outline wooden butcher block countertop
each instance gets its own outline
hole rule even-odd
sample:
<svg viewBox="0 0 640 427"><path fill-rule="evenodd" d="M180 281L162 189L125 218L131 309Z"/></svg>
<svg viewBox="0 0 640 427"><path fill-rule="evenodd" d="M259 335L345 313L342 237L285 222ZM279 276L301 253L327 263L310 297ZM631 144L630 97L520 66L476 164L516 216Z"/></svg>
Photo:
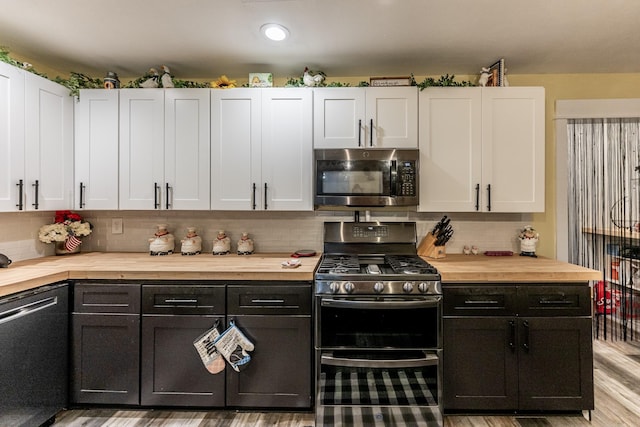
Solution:
<svg viewBox="0 0 640 427"><path fill-rule="evenodd" d="M602 273L599 271L564 262L542 257L537 258L515 255L509 256L487 256L482 254L476 255L447 254L445 258L437 259L423 258L439 270L443 284L450 283L520 283L524 282L547 283L572 282L584 282L592 280L602 280Z"/></svg>
<svg viewBox="0 0 640 427"><path fill-rule="evenodd" d="M299 258L301 265L296 268L283 268L281 263L291 259L290 254L280 253L256 254L240 256L233 254L218 256L207 254L192 256L184 256L177 254L162 256L151 256L147 253L100 253L96 252L62 256L47 257L12 263L7 269L0 269L0 297L44 285L69 279L91 279L168 280L248 280L311 281L320 255Z"/></svg>

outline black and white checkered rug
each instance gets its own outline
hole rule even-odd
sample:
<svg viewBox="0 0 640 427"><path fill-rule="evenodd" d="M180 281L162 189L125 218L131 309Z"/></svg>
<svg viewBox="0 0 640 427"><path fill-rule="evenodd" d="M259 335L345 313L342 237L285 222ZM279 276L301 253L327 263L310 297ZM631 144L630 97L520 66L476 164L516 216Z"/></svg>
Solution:
<svg viewBox="0 0 640 427"><path fill-rule="evenodd" d="M326 373L321 374L316 409L316 426L442 426L442 417L434 394L438 395L436 379L426 379L419 370L359 370L338 368L328 377Z"/></svg>

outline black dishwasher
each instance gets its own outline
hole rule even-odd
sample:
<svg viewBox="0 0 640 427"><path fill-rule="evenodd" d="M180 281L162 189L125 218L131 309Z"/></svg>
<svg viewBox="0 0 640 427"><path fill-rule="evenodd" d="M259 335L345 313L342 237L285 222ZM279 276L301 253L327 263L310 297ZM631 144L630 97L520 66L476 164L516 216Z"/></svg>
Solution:
<svg viewBox="0 0 640 427"><path fill-rule="evenodd" d="M238 407L297 408L309 408L311 404L311 282L262 282L230 283L227 288L227 322L233 321L254 345L254 350L250 353L251 360L240 373L227 368L227 405Z"/></svg>
<svg viewBox="0 0 640 427"><path fill-rule="evenodd" d="M55 415L67 405L68 348L68 286L64 284L46 286L0 299L0 342L2 346L0 353L0 426L26 427L37 426L53 422Z"/></svg>
<svg viewBox="0 0 640 427"><path fill-rule="evenodd" d="M225 318L225 285L208 284L204 285L181 283L169 284L143 284L142 289L141 365L141 389L140 404L151 406L194 406L221 407L225 405L225 371L213 375L207 371L193 343L201 334L213 326L217 319L223 326Z"/></svg>

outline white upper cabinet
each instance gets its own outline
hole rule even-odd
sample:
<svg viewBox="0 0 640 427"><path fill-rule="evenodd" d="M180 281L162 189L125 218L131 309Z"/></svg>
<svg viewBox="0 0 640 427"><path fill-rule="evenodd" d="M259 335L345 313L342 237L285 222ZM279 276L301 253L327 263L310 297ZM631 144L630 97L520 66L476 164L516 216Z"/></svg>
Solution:
<svg viewBox="0 0 640 427"><path fill-rule="evenodd" d="M27 203L30 209L50 210L69 209L73 206L73 106L74 98L69 95L69 89L32 73L25 72L25 170L27 187Z"/></svg>
<svg viewBox="0 0 640 427"><path fill-rule="evenodd" d="M23 71L6 63L0 62L0 211L14 211L27 209L24 202L24 191L20 191L25 186L24 164L24 83L25 79Z"/></svg>
<svg viewBox="0 0 640 427"><path fill-rule="evenodd" d="M163 205L164 169L164 93L163 89L120 89L120 153L119 157L120 187L120 209L142 210L161 209Z"/></svg>
<svg viewBox="0 0 640 427"><path fill-rule="evenodd" d="M544 87L521 87L477 88L428 88L420 93L420 200L419 211L480 212L544 212L544 136L545 106Z"/></svg>
<svg viewBox="0 0 640 427"><path fill-rule="evenodd" d="M0 156L2 164L0 175L0 210L7 211L71 209L73 198L73 100L67 88L39 76L4 63L0 63Z"/></svg>
<svg viewBox="0 0 640 427"><path fill-rule="evenodd" d="M264 88L242 88L225 90L212 90L211 125L211 174L212 210L312 210L312 91L304 88Z"/></svg>
<svg viewBox="0 0 640 427"><path fill-rule="evenodd" d="M390 148L417 148L418 134L418 92L416 87L412 87L356 88L314 88L314 148L348 148L367 147Z"/></svg>
<svg viewBox="0 0 640 427"><path fill-rule="evenodd" d="M153 209L209 209L209 121L210 109L208 89L121 89L120 94L120 209L146 210Z"/></svg>
<svg viewBox="0 0 640 427"><path fill-rule="evenodd" d="M165 89L165 209L168 201L168 209L191 210L210 210L210 89Z"/></svg>
<svg viewBox="0 0 640 427"><path fill-rule="evenodd" d="M109 210L118 210L118 175L119 119L119 90L90 89L80 90L78 101L75 106L75 141L74 145L75 161L75 201L74 205L76 209Z"/></svg>
<svg viewBox="0 0 640 427"><path fill-rule="evenodd" d="M482 103L483 120L482 135L483 144L482 153L482 179L487 197L485 207L490 206L490 211L501 212L545 212L545 93L542 87L525 88L521 87L483 88Z"/></svg>
<svg viewBox="0 0 640 427"><path fill-rule="evenodd" d="M480 188L481 174L482 132L481 91L476 88L428 88L421 92L419 112L420 122L420 164L420 201L419 210L442 212L447 211L460 212L475 211L479 202L478 195Z"/></svg>

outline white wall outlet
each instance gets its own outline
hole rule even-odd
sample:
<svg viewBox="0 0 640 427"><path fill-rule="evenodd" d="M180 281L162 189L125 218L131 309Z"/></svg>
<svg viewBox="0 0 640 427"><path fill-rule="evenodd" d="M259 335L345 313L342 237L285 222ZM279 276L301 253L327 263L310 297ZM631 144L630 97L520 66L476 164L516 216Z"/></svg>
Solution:
<svg viewBox="0 0 640 427"><path fill-rule="evenodd" d="M123 232L123 219L121 218L112 218L112 234L122 234Z"/></svg>

